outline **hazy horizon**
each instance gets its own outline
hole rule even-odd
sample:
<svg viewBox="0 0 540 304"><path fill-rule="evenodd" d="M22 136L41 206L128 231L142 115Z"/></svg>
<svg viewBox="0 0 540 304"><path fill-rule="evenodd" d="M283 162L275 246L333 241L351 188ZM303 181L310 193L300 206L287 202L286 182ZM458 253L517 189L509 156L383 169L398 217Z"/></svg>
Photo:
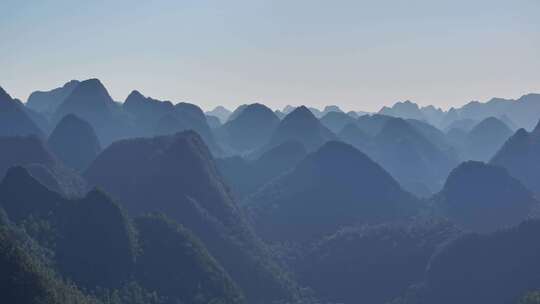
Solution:
<svg viewBox="0 0 540 304"><path fill-rule="evenodd" d="M94 1L75 6L66 1L24 2L8 0L3 6L0 21L0 32L5 42L0 49L0 85L13 96L24 101L33 90L49 90L73 79L100 78L115 100L123 101L131 90L137 89L144 95L164 100L193 102L208 111L219 104L231 109L243 103L260 102L274 108L302 104L322 108L326 105L337 105L346 110L378 111L382 106L391 105L397 101L411 100L421 105L434 105L445 109L475 100L484 102L493 97L514 99L531 92L540 92L540 58L537 53L540 48L540 2L532 0L506 1L455 1L451 3L435 3L425 0L406 1L343 1L331 4L321 1L234 1L230 2L198 1L141 3L135 6L123 0L113 3Z"/></svg>

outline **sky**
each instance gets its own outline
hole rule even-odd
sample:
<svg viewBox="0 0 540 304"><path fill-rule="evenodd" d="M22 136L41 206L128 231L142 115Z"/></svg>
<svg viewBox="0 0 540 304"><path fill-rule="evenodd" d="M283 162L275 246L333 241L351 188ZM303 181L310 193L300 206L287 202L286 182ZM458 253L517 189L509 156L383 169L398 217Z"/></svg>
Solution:
<svg viewBox="0 0 540 304"><path fill-rule="evenodd" d="M145 95L164 100L192 102L207 110L221 104L231 109L244 103L261 102L273 108L302 104L318 107L334 104L346 110L374 111L400 100L411 100L423 105L433 104L444 109L474 100L485 101L492 97L516 98L529 92L540 92L540 0L379 0L375 1L355 0L273 0L229 1L185 0L166 1L110 0L67 1L61 0L1 0L0 13L0 85L13 96L25 101L32 91L53 89L72 79L100 78L115 100L122 101L135 88Z"/></svg>

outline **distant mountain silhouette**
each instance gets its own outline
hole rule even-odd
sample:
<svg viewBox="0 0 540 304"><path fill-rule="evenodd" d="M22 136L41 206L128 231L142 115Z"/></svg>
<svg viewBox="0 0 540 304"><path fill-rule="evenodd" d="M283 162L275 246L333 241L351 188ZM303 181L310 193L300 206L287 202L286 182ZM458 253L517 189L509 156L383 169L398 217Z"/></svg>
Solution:
<svg viewBox="0 0 540 304"><path fill-rule="evenodd" d="M0 137L0 168L0 179L5 175L9 168L16 166L23 166L32 172L32 175L39 179L42 183L50 187L55 190L59 190L66 195L75 196L81 196L86 190L86 184L83 179L72 170L67 168L53 156L51 152L39 138L32 136L27 137Z"/></svg>
<svg viewBox="0 0 540 304"><path fill-rule="evenodd" d="M430 220L407 223L393 223L374 225L368 225L347 227L325 238L318 242L293 262L301 282L312 288L323 303L386 303L398 296L411 285L423 280L425 271L431 257L442 244L449 240L458 236L459 232L450 222Z"/></svg>
<svg viewBox="0 0 540 304"><path fill-rule="evenodd" d="M526 219L534 206L538 204L531 192L524 187L520 182L509 175L505 169L474 161L470 161L461 164L451 172L442 191L434 197L435 204L442 214L458 224L463 228L470 231L487 232L494 231L503 227L517 224Z"/></svg>
<svg viewBox="0 0 540 304"><path fill-rule="evenodd" d="M337 134L338 133L342 130L344 126L350 123L354 123L355 119L349 115L345 113L336 111L332 111L325 114L322 118L321 116L320 120L322 124L333 132Z"/></svg>
<svg viewBox="0 0 540 304"><path fill-rule="evenodd" d="M289 141L297 141L301 143L310 151L316 150L326 142L330 140L336 139L336 136L319 121L308 108L301 106L290 113L282 120L273 134L266 148L266 150Z"/></svg>
<svg viewBox="0 0 540 304"><path fill-rule="evenodd" d="M88 79L80 83L59 106L56 113L56 117L60 120L67 114L74 114L89 122L97 123L109 123L108 120L112 118L111 108L114 108L114 102L101 82L97 79Z"/></svg>
<svg viewBox="0 0 540 304"><path fill-rule="evenodd" d="M297 108L291 105L288 105L284 107L282 111L285 115L289 114L291 112L295 109Z"/></svg>
<svg viewBox="0 0 540 304"><path fill-rule="evenodd" d="M468 132L475 126L479 123L479 121L472 119L459 119L452 121L447 127L446 125L445 130L449 131L453 129L458 129L463 131Z"/></svg>
<svg viewBox="0 0 540 304"><path fill-rule="evenodd" d="M416 200L408 193L402 190L398 183L383 169L364 154L350 145L332 140L315 152L309 155L291 171L275 180L245 200L244 204L249 208L253 218L253 222L261 236L270 241L284 241L309 242L336 231L341 227L359 222L375 222L406 217L414 213L418 206Z"/></svg>
<svg viewBox="0 0 540 304"><path fill-rule="evenodd" d="M205 112L206 115L214 116L218 118L220 120L221 124L223 124L228 121L229 117L232 113L231 111L226 108L222 106L218 106L213 109L213 110Z"/></svg>
<svg viewBox="0 0 540 304"><path fill-rule="evenodd" d="M407 100L408 101L399 102L395 103L392 107L384 107L377 113L384 115L402 118L409 119L425 120L427 119L423 112L422 112L417 104Z"/></svg>
<svg viewBox="0 0 540 304"><path fill-rule="evenodd" d="M29 95L26 105L29 108L40 113L43 113L49 116L53 115L56 110L73 91L79 84L81 82L77 80L71 80L63 85L62 87L57 88L47 91L35 91Z"/></svg>
<svg viewBox="0 0 540 304"><path fill-rule="evenodd" d="M449 154L454 156L452 157L457 157L457 153L456 148L452 146L447 137L445 133L436 127L426 122L413 119L406 119L407 123L412 126L415 130L423 136L440 149Z"/></svg>
<svg viewBox="0 0 540 304"><path fill-rule="evenodd" d="M343 141L352 145L358 149L362 151L368 151L372 148L373 142L373 138L360 129L360 127L355 123L349 123L343 127L341 131L338 133L338 137Z"/></svg>
<svg viewBox="0 0 540 304"><path fill-rule="evenodd" d="M227 121L231 121L237 118L248 105L247 104L243 104L243 105L238 106L228 117Z"/></svg>
<svg viewBox="0 0 540 304"><path fill-rule="evenodd" d="M371 136L377 135L382 129L386 123L394 117L378 114L367 114L360 116L357 120L357 126L365 133Z"/></svg>
<svg viewBox="0 0 540 304"><path fill-rule="evenodd" d="M20 136L35 135L43 138L43 132L36 124L26 112L23 104L11 98L11 96L0 87L0 136Z"/></svg>
<svg viewBox="0 0 540 304"><path fill-rule="evenodd" d="M236 118L227 122L223 127L223 132L225 132L226 139L225 141L235 150L241 152L252 151L259 148L268 142L272 134L280 122L279 118L275 114L271 109L261 104L256 103L246 106L244 109Z"/></svg>
<svg viewBox="0 0 540 304"><path fill-rule="evenodd" d="M344 111L340 109L339 106L335 105L327 105L329 106L325 106L325 107L321 113L321 117L322 117L332 112L344 113L342 112Z"/></svg>
<svg viewBox="0 0 540 304"><path fill-rule="evenodd" d="M107 146L113 141L127 136L127 125L126 119L121 112L121 107L115 103L102 83L97 79L89 79L81 82L63 102L58 107L54 115L53 121L58 122L65 116L69 114L73 114L90 123L94 129L102 145Z"/></svg>
<svg viewBox="0 0 540 304"><path fill-rule="evenodd" d="M432 105L427 106L419 108L422 112L427 122L434 126L438 127L436 128L441 128L445 113L443 110Z"/></svg>
<svg viewBox="0 0 540 304"><path fill-rule="evenodd" d="M206 146L199 135L192 131L186 131L170 136L125 140L116 142L102 152L85 173L86 178L93 184L99 186L119 199L132 214L139 214L149 212L162 212L194 232L245 293L247 299L255 299L251 303L286 298L291 295L290 286L268 256L262 243L255 237L224 183Z"/></svg>
<svg viewBox="0 0 540 304"><path fill-rule="evenodd" d="M530 130L534 127L540 116L540 94L527 94L515 100L511 99L493 98L487 102L481 103L477 101L473 101L460 108L455 109L454 113L452 113L453 118L444 118L448 123L457 119L472 119L478 121L491 117L501 117L504 115L518 127Z"/></svg>
<svg viewBox="0 0 540 304"><path fill-rule="evenodd" d="M427 304L431 303L448 304L461 303L465 304L488 303L498 304L515 303L523 295L540 284L538 273L540 269L540 262L537 258L540 254L540 245L537 241L537 236L540 232L540 224L538 220L525 222L513 228L486 235L474 234L465 235L443 247L431 260L427 270L425 283L416 285L400 299L392 303L413 304Z"/></svg>
<svg viewBox="0 0 540 304"><path fill-rule="evenodd" d="M187 127L184 129L171 129L166 132L156 134L159 135L169 135L181 131L192 129L198 133L214 154L222 154L221 149L216 142L205 115L201 108L196 105L189 103L181 102L174 105L174 116Z"/></svg>
<svg viewBox="0 0 540 304"><path fill-rule="evenodd" d="M400 118L392 118L386 122L384 126L374 139L373 149L367 152L374 160L378 162L395 178L399 181L404 188L421 196L426 196L441 189L445 179L451 169L457 165L457 161L452 153L442 149L430 141L418 131L408 122Z"/></svg>
<svg viewBox="0 0 540 304"><path fill-rule="evenodd" d="M287 171L293 168L307 155L307 151L301 143L295 142L286 142L269 150L263 154L258 159L252 160L246 160L237 156L217 160L217 165L227 182L231 187L236 197L240 199L254 192L266 183Z"/></svg>
<svg viewBox="0 0 540 304"><path fill-rule="evenodd" d="M51 134L48 139L48 145L53 152L62 162L70 167L79 171L86 169L89 165L96 157L101 150L99 141L91 125L85 121L72 114L69 114L60 121Z"/></svg>
<svg viewBox="0 0 540 304"><path fill-rule="evenodd" d="M502 146L505 142L513 133L508 126L498 119L493 117L490 117L485 119L472 128L465 139L465 143L463 145L465 152L466 158L472 160L489 161Z"/></svg>
<svg viewBox="0 0 540 304"><path fill-rule="evenodd" d="M206 114L205 114L207 122L210 128L214 130L222 126L222 124L219 118L218 117Z"/></svg>
<svg viewBox="0 0 540 304"><path fill-rule="evenodd" d="M146 97L136 90L130 93L123 105L124 110L134 117L134 137L138 137L142 136L147 137L159 135L170 135L182 131L191 129L200 134L213 153L217 154L221 154L221 149L217 144L206 117L201 108L193 104L181 102L174 105L169 101L161 101L150 97Z"/></svg>
<svg viewBox="0 0 540 304"><path fill-rule="evenodd" d="M540 122L535 129L530 133L522 129L518 130L515 134L510 137L502 147L495 155L489 163L506 168L510 174L518 179L527 187L538 195L540 194Z"/></svg>
<svg viewBox="0 0 540 304"><path fill-rule="evenodd" d="M169 101L162 101L143 96L138 90L133 90L128 96L122 106L124 110L133 116L135 122L134 126L137 130L136 133L141 136L150 136L154 134L154 127L162 117L174 111L174 105Z"/></svg>

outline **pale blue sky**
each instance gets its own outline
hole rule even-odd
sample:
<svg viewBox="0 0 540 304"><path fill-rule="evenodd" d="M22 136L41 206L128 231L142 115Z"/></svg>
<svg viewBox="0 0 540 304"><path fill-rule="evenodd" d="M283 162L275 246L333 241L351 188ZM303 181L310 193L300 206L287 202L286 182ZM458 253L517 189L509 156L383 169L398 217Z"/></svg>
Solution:
<svg viewBox="0 0 540 304"><path fill-rule="evenodd" d="M194 102L206 109L221 104L231 108L239 104L258 101L274 107L303 104L320 107L329 104L336 104L346 109L375 110L399 100L411 99L421 104L432 104L446 108L473 100L485 100L493 96L516 97L529 92L540 92L540 0L465 0L443 1L432 0L326 1L315 0L189 1L126 1L2 0L0 10L0 85L13 95L24 100L33 90L54 88L71 79L100 78L116 100L123 100L133 88L156 98Z"/></svg>

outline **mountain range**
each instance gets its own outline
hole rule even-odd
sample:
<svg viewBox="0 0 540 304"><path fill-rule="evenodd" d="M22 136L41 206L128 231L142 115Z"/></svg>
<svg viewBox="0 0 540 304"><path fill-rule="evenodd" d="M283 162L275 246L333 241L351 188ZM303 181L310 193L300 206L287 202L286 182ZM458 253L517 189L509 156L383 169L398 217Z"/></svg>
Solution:
<svg viewBox="0 0 540 304"><path fill-rule="evenodd" d="M531 93L514 100L494 98L485 103L475 102L447 110L403 100L374 113L344 111L336 106L316 107L304 105L273 109L262 103L245 103L236 108L219 106L209 112L193 103L164 100L133 88L122 102L115 101L100 79L72 80L57 88L33 92L25 103L0 89L0 303L152 304L205 303L303 304L336 303L409 304L455 303L540 304L539 249L536 240L540 234L540 97Z"/></svg>

